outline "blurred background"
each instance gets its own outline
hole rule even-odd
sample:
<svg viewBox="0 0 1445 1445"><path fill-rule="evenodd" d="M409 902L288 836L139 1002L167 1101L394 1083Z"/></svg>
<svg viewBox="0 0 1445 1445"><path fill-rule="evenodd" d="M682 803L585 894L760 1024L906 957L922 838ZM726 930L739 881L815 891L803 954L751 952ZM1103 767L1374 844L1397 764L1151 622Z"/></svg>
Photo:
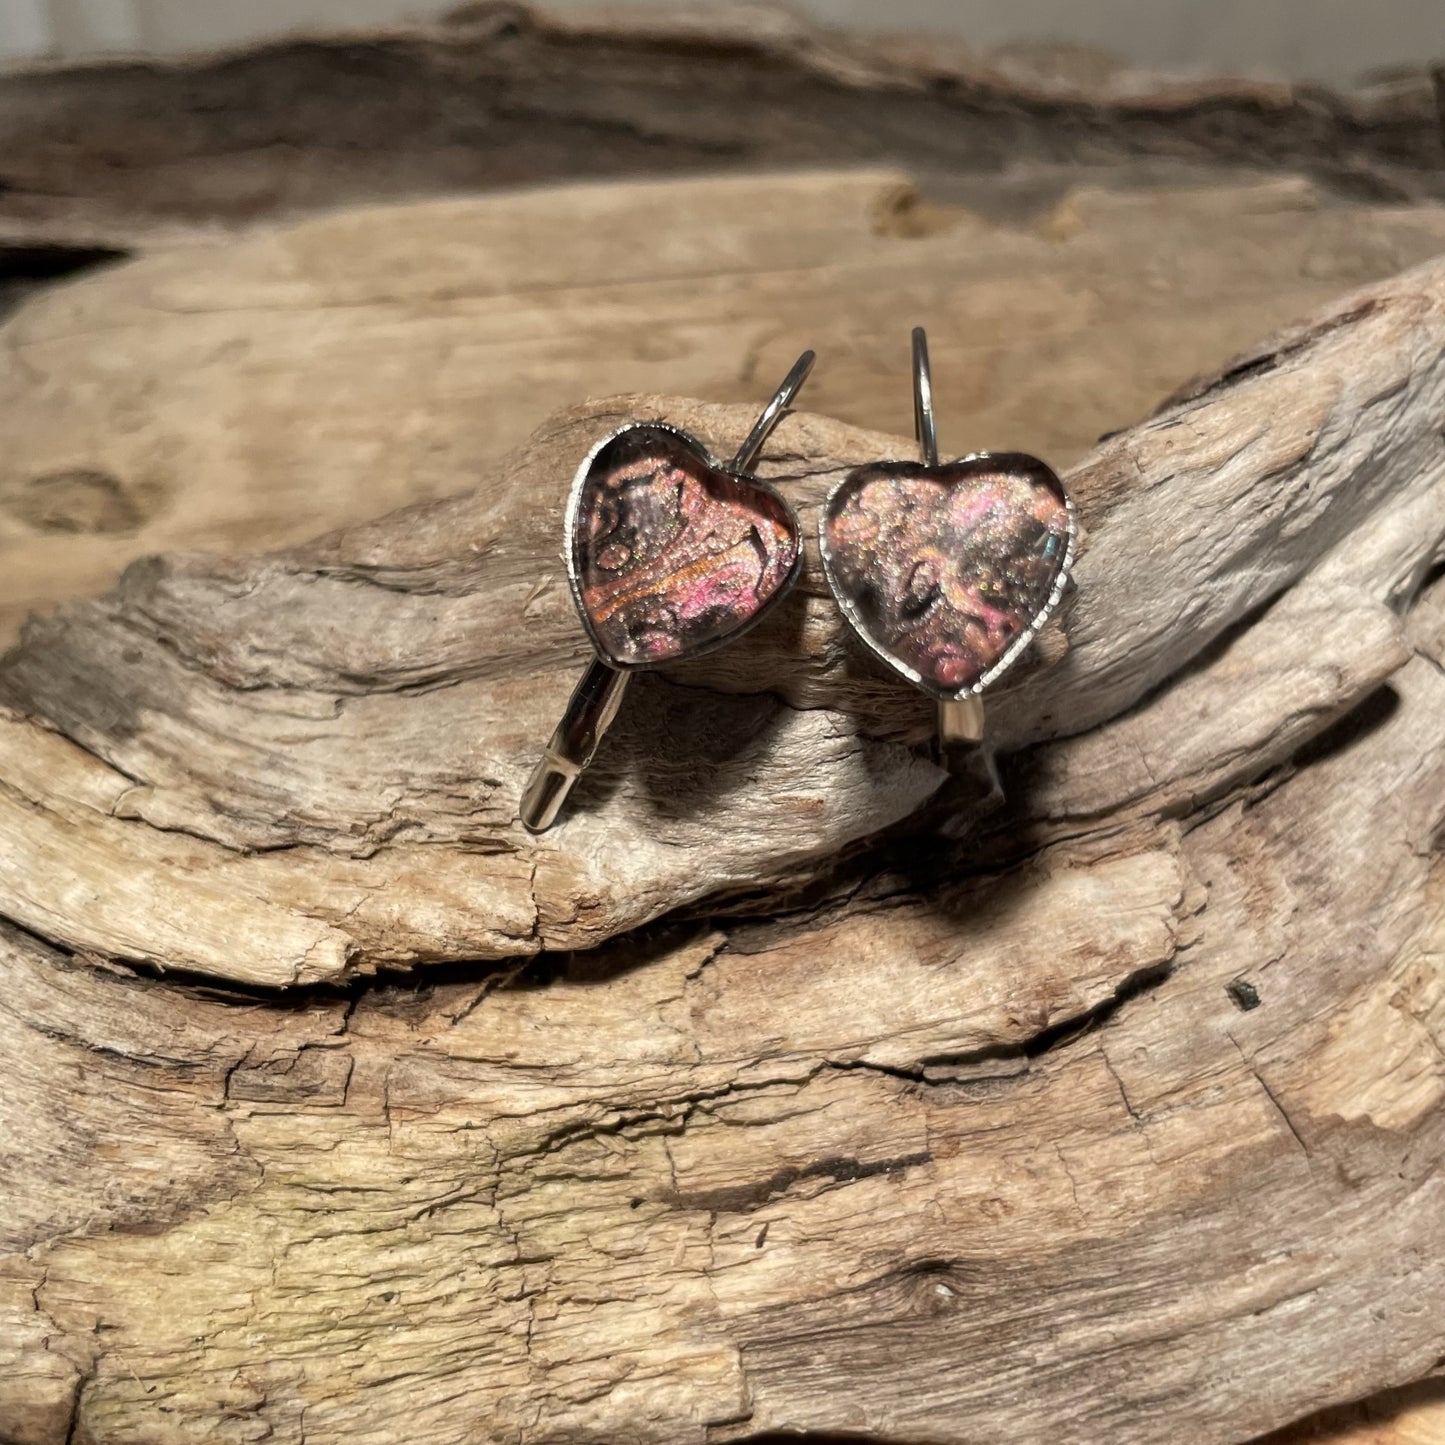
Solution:
<svg viewBox="0 0 1445 1445"><path fill-rule="evenodd" d="M1064 41L1101 48L1137 64L1188 70L1221 69L1248 75L1274 74L1339 83L1371 68L1427 59L1445 49L1445 6L1438 0L1189 0L1017 0L890 0L797 0L792 8L824 24L860 29L912 30L957 35L985 48L1022 40ZM71 0L5 0L0 7L0 57L84 56L117 51L175 52L239 43L303 29L374 24L439 14L455 6L413 0ZM608 0L563 0L553 8L598 10L617 7Z"/></svg>

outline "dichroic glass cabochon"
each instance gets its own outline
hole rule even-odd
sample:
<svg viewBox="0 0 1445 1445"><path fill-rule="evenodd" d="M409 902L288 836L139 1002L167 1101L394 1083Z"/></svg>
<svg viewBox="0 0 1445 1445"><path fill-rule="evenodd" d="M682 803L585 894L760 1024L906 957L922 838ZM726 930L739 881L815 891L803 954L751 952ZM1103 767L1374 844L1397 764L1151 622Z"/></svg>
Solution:
<svg viewBox="0 0 1445 1445"><path fill-rule="evenodd" d="M1047 604L1067 558L1072 524L1063 485L1047 465L1022 453L1003 453L934 466L905 462L876 463L849 474L831 499L823 524L830 582L851 610L851 621L877 651L912 671L925 689L944 698L966 692L994 667Z"/></svg>
<svg viewBox="0 0 1445 1445"><path fill-rule="evenodd" d="M684 436L666 429L640 424L621 433L595 455L577 494L572 543L577 600L594 640L606 660L622 667L656 663L705 652L750 625L792 580L801 549L796 522L785 503L768 489L717 468Z"/></svg>

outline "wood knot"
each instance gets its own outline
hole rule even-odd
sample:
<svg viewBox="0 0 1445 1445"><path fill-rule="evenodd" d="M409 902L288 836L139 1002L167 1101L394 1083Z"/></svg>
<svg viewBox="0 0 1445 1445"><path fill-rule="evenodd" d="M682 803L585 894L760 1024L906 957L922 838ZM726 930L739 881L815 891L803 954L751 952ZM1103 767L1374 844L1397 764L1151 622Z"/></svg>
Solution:
<svg viewBox="0 0 1445 1445"><path fill-rule="evenodd" d="M146 520L146 511L114 475L97 469L73 468L0 482L0 508L40 532L110 535L134 530Z"/></svg>

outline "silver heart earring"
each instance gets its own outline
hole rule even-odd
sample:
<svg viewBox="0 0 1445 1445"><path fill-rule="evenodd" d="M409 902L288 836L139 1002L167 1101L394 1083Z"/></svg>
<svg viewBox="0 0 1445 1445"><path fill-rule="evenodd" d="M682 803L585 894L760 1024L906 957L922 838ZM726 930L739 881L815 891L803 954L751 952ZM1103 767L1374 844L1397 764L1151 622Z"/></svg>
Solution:
<svg viewBox="0 0 1445 1445"><path fill-rule="evenodd" d="M609 434L593 447L574 478L566 514L564 545L572 597L595 652L521 797L520 819L529 832L540 833L554 824L575 781L591 762L634 672L704 655L734 640L760 620L792 588L802 565L801 531L794 511L780 495L750 473L758 453L809 375L815 358L810 350L801 355L730 462L720 464L692 435L664 423L636 423Z"/></svg>
<svg viewBox="0 0 1445 1445"><path fill-rule="evenodd" d="M984 734L983 693L1013 666L1054 611L1066 589L1074 559L1078 526L1075 506L1057 475L1044 462L1024 453L976 453L943 464L939 461L927 342L923 327L912 333L915 425L922 461L886 460L865 465L844 477L827 497L820 520L819 540L827 582L846 620L866 647L898 674L937 699L940 743L981 743Z"/></svg>

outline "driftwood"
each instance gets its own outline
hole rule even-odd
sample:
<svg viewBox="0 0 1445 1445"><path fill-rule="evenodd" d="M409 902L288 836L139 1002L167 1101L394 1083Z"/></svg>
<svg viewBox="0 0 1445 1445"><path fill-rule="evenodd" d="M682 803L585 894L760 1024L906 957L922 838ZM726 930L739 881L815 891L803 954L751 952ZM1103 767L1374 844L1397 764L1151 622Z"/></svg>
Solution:
<svg viewBox="0 0 1445 1445"><path fill-rule="evenodd" d="M134 566L114 593L35 620L5 664L0 838L7 985L0 1418L17 1441L735 1440L779 1430L844 1431L880 1440L1239 1440L1325 1404L1430 1374L1445 1351L1443 1032L1445 625L1445 267L1436 262L1347 296L1100 445L1070 472L1088 532L1073 608L1030 672L990 709L1013 801L987 817L918 748L927 711L846 645L811 560L803 595L730 652L638 686L567 827L532 841L514 824L516 793L583 652L556 563L563 484L596 429L623 416L667 416L726 452L751 408L641 395L582 405L547 422L476 490L257 559L178 556ZM842 468L908 443L801 412L780 427L763 469L810 516Z"/></svg>
<svg viewBox="0 0 1445 1445"><path fill-rule="evenodd" d="M552 180L867 164L902 164L959 193L1026 210L1080 180L1138 166L1290 170L1350 196L1402 201L1445 196L1438 55L1336 94L1312 84L1145 74L1078 47L1018 46L987 55L943 37L829 34L769 5L618 6L580 12L482 0L435 24L293 40L197 60L144 59L14 73L0 88L0 237L49 250L140 244L206 223L234 223L384 197L399 199Z"/></svg>
<svg viewBox="0 0 1445 1445"><path fill-rule="evenodd" d="M806 343L823 356L805 403L870 429L897 430L908 413L907 325L932 326L944 444L1027 448L1061 466L1079 459L1103 431L1143 415L1174 387L1346 290L1445 252L1445 207L1343 205L1299 178L1110 192L1081 185L1021 222L993 222L966 207L930 201L904 175L876 172L601 186L343 212L221 246L156 245L137 262L78 280L35 299L4 324L0 392L7 450L0 476L0 640L11 642L28 610L108 588L128 561L157 551L200 547L247 551L300 542L326 528L459 490L522 443L548 410L582 397L668 386L689 395L756 405Z"/></svg>
<svg viewBox="0 0 1445 1445"><path fill-rule="evenodd" d="M37 618L0 669L0 1440L9 1442L763 1440L780 1430L888 1441L1238 1441L1331 1403L1439 1372L1445 1356L1445 1111L1445 684L1445 265L1409 268L1445 250L1439 112L1426 70L1339 97L1278 85L1160 82L1070 54L982 57L840 41L774 17L567 20L498 4L391 37L294 44L193 63L38 72L0 87L0 284L138 255L27 303L0 335L0 630L31 607L104 590L141 554L114 592ZM623 416L668 416L725 449L802 343L824 362L763 468L812 517L839 470L904 443L907 325L932 325L945 446L1024 446L1067 464L1089 536L1072 610L992 714L1011 802L990 815L927 759L928 710L846 644L811 559L800 597L734 651L636 687L571 823L538 843L513 823L518 788L584 654L557 563L560 497L589 436ZM228 239L224 229L333 206L559 179L708 169L740 175L345 211ZM893 172L759 179L748 170L822 161L906 164L922 189ZM419 499L426 505L306 544L316 531ZM1209 378L1097 448L1192 373Z"/></svg>
<svg viewBox="0 0 1445 1445"><path fill-rule="evenodd" d="M539 384L561 398L655 388L664 367L675 390L727 401L755 395L801 328L830 358L809 404L866 427L895 428L900 311L936 324L947 403L1000 446L1008 439L1064 463L1079 457L1104 425L1124 425L1175 384L1346 289L1428 258L1444 245L1445 135L1436 69L1408 66L1338 94L1309 85L1148 75L1077 48L1028 46L986 55L942 40L832 35L767 7L739 5L549 13L483 2L432 25L291 40L220 56L29 68L0 78L0 304L55 275L140 253L156 259L130 286L70 291L6 338L22 364L0 369L0 399L13 458L0 477L0 638L9 641L27 610L107 587L131 558L174 547L270 548L458 486L460 476L500 459L546 411ZM690 215L641 217L628 189L595 193L602 231L626 242L596 250L555 197L507 197L426 220L321 221L287 247L216 253L228 230L362 202L467 195L551 181L721 172L742 178L707 236ZM438 429L460 445L435 451L411 434L371 425L398 401L390 380L448 360L456 384L428 395ZM784 198L756 185L757 170L820 166L904 167L920 189L832 180ZM396 370L360 372L346 309L390 296ZM758 311L749 322L715 281L709 304L685 284L737 260ZM672 286L661 296L638 227L678 256ZM318 437L307 419L324 406L333 429ZM98 365L92 333L105 332L110 363ZM517 335L535 338L524 359L509 352ZM345 261L364 298L335 273ZM238 380L254 404L236 413Z"/></svg>

